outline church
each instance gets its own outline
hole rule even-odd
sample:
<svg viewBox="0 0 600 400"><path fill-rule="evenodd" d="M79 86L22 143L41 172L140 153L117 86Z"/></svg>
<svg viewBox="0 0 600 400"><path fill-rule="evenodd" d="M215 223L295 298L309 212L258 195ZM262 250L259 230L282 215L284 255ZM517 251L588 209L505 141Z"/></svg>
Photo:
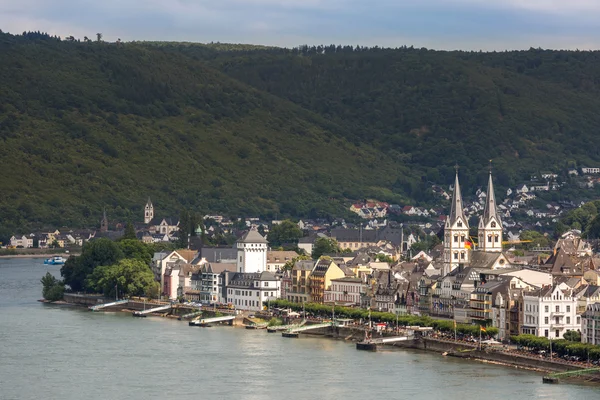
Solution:
<svg viewBox="0 0 600 400"><path fill-rule="evenodd" d="M446 276L458 268L475 267L495 269L509 267L508 263L502 252L502 223L497 210L491 168L489 174L486 202L483 213L479 220L477 236L477 245L476 249L469 235L469 219L465 216L457 168L450 212L446 219L444 230L443 267L442 276Z"/></svg>

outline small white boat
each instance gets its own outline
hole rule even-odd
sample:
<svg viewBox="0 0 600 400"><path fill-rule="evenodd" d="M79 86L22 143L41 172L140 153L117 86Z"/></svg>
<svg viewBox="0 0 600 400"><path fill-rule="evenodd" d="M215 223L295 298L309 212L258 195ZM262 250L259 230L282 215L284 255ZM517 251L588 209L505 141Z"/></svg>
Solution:
<svg viewBox="0 0 600 400"><path fill-rule="evenodd" d="M62 265L64 264L66 260L61 256L55 256L44 260L44 264L49 265Z"/></svg>

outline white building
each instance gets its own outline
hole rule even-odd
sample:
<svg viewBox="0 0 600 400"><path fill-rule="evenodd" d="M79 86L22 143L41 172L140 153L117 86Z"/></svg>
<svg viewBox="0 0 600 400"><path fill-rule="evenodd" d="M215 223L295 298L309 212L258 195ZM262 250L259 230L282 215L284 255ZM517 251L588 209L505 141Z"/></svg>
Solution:
<svg viewBox="0 0 600 400"><path fill-rule="evenodd" d="M468 239L469 229L468 220L464 214L462 199L457 170L452 200L450 215L446 218L446 222L444 230L444 243L443 258L444 264L443 271L443 275L447 275L458 267L459 264L468 265L469 261L469 248L465 245Z"/></svg>
<svg viewBox="0 0 600 400"><path fill-rule="evenodd" d="M332 303L351 306L359 306L361 303L361 294L365 293L366 285L360 278L352 277L343 277L345 278L331 279L331 286L324 292L324 303Z"/></svg>
<svg viewBox="0 0 600 400"><path fill-rule="evenodd" d="M10 239L10 246L14 247L23 248L32 248L33 246L33 237L29 237L25 235L21 235L23 236L12 236Z"/></svg>
<svg viewBox="0 0 600 400"><path fill-rule="evenodd" d="M537 291L524 292L523 297L523 313L522 334L528 334L555 339L563 338L564 333L569 330L581 331L581 317L576 313L577 309L577 298L573 293L572 289L562 283L554 286L547 286Z"/></svg>
<svg viewBox="0 0 600 400"><path fill-rule="evenodd" d="M237 251L237 272L244 273L260 273L267 270L267 256L268 242L259 232L254 229L250 229L236 243Z"/></svg>
<svg viewBox="0 0 600 400"><path fill-rule="evenodd" d="M583 174L599 174L600 172L600 168L598 167L582 167L581 169Z"/></svg>
<svg viewBox="0 0 600 400"><path fill-rule="evenodd" d="M144 213L144 224L148 224L153 220L154 216L154 210L153 205L150 198L148 198L148 200L145 206Z"/></svg>
<svg viewBox="0 0 600 400"><path fill-rule="evenodd" d="M486 252L502 252L502 223L500 217L497 212L496 203L491 170L490 171L489 176L488 189L484 211L483 215L481 216L478 228L479 244L479 249Z"/></svg>
<svg viewBox="0 0 600 400"><path fill-rule="evenodd" d="M263 272L259 273L234 273L226 285L227 303L233 304L236 309L259 311L264 309L263 303L269 300L275 300L280 297L281 289L281 282L275 275L269 272ZM222 275L227 276L227 274Z"/></svg>
<svg viewBox="0 0 600 400"><path fill-rule="evenodd" d="M582 316L582 320L581 329L582 335L581 339L583 343L590 343L596 345L600 345L600 303L595 303L588 306L586 310Z"/></svg>

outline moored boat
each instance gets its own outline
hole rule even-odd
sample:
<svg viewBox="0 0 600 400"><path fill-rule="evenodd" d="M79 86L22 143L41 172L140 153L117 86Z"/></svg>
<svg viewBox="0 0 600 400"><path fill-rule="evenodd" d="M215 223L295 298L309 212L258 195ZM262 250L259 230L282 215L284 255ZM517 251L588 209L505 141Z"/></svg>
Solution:
<svg viewBox="0 0 600 400"><path fill-rule="evenodd" d="M61 256L55 256L44 260L44 264L49 265L62 265L64 264L66 260Z"/></svg>

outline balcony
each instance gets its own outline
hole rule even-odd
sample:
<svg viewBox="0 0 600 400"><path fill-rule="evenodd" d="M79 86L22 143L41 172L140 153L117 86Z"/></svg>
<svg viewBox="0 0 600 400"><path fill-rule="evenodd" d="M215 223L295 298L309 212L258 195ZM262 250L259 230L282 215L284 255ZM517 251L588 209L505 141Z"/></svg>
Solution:
<svg viewBox="0 0 600 400"><path fill-rule="evenodd" d="M563 312L552 312L551 315L551 317L561 317L565 315L565 313Z"/></svg>
<svg viewBox="0 0 600 400"><path fill-rule="evenodd" d="M551 325L551 327L552 329L559 328L557 329L564 328L565 324L561 322L558 323L554 322Z"/></svg>

